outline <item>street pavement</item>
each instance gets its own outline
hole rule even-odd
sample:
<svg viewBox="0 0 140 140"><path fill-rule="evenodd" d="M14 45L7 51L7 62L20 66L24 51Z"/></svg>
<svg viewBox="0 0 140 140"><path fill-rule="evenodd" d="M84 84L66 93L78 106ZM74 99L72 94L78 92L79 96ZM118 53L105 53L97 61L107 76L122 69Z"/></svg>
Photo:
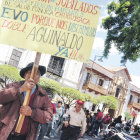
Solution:
<svg viewBox="0 0 140 140"><path fill-rule="evenodd" d="M85 135L83 138L77 139L80 140L101 140L101 138L96 138L89 136ZM43 140L60 140L60 134L59 134L54 138L49 138L45 136L45 139Z"/></svg>

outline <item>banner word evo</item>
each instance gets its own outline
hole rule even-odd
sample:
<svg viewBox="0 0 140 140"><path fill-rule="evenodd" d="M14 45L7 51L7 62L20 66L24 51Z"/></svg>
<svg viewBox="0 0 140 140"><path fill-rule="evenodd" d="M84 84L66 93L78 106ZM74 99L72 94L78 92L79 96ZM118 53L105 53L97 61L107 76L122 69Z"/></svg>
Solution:
<svg viewBox="0 0 140 140"><path fill-rule="evenodd" d="M0 43L5 44L11 45L20 48L22 48L53 55L60 57L77 60L77 61L81 61L87 63L90 57L94 39L95 38L98 21L100 13L100 9L98 6L76 0L3 0L0 9Z"/></svg>

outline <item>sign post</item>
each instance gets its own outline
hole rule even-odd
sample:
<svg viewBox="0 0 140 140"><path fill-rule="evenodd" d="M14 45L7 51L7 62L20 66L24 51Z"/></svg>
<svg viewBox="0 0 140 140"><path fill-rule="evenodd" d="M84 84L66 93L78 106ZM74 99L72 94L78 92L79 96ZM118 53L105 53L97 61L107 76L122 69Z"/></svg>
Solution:
<svg viewBox="0 0 140 140"><path fill-rule="evenodd" d="M38 53L37 51L34 63L31 74L30 78L34 79L34 75L37 73L40 59L41 57L41 53ZM20 133L24 120L25 116L21 114L20 115L15 131L15 132ZM25 99L23 103L23 106L28 106L29 104L30 99L31 95L31 90L27 90L26 93Z"/></svg>

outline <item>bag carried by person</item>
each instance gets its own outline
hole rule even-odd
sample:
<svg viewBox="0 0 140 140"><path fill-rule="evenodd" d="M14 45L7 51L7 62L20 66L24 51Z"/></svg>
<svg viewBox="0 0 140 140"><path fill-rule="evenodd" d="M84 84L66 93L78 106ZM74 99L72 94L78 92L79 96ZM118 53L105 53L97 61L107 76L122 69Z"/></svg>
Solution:
<svg viewBox="0 0 140 140"><path fill-rule="evenodd" d="M103 122L105 124L109 124L110 120L110 117L104 117Z"/></svg>

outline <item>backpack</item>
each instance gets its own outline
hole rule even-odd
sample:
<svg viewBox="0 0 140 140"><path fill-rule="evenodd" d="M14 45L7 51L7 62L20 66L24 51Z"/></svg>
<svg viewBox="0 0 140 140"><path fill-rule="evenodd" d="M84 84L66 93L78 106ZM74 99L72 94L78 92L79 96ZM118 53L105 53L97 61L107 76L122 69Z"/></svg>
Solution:
<svg viewBox="0 0 140 140"><path fill-rule="evenodd" d="M103 122L105 124L109 124L110 120L110 117L104 117Z"/></svg>

